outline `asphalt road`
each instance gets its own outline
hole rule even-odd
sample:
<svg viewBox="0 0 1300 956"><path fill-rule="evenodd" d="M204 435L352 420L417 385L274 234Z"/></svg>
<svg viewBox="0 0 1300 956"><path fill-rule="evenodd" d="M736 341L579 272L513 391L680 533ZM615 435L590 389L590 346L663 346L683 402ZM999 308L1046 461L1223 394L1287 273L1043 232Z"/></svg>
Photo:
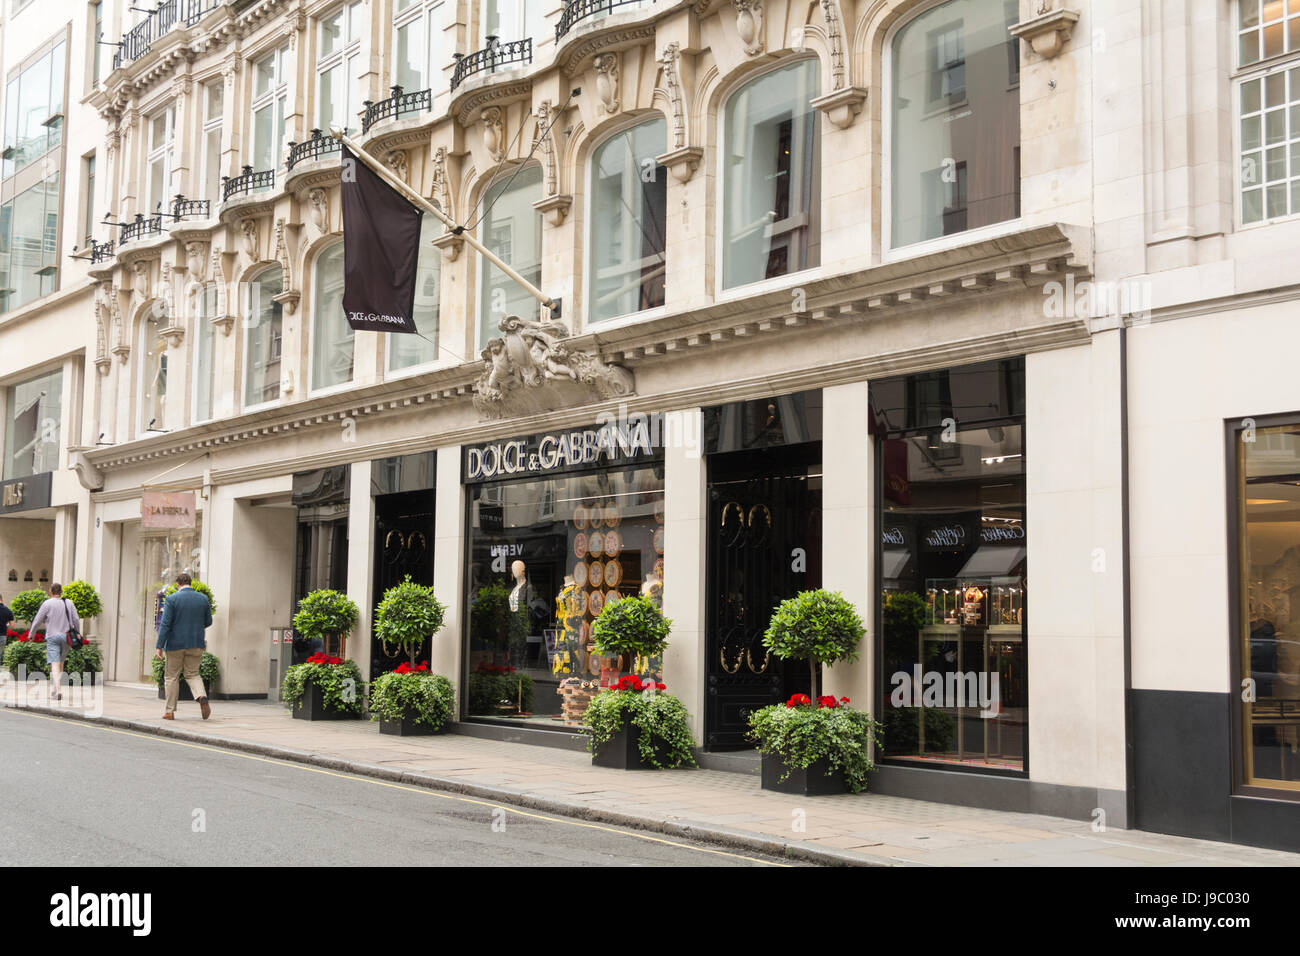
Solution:
<svg viewBox="0 0 1300 956"><path fill-rule="evenodd" d="M783 862L756 854L494 804L485 801L126 731L0 709L0 865L151 866L371 865L426 866L752 866Z"/></svg>

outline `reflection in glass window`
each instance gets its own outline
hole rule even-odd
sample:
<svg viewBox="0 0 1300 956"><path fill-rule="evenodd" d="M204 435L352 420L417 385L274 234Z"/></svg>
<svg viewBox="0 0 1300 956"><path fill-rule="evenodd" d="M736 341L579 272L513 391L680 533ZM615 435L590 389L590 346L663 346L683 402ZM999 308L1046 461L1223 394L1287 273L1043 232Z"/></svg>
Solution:
<svg viewBox="0 0 1300 956"><path fill-rule="evenodd" d="M57 289L58 264L57 257L58 236L57 229L60 196L58 172L51 177L21 192L11 201L0 205L0 311L19 307Z"/></svg>
<svg viewBox="0 0 1300 956"><path fill-rule="evenodd" d="M1023 410L1023 363L1013 362L950 369L872 383L871 397L881 492L879 550L882 652L881 693L886 751L889 759L959 764L989 769L1024 770L1027 753L1026 579L1027 573L1024 418L1013 413ZM955 416L962 426L943 428Z"/></svg>
<svg viewBox="0 0 1300 956"><path fill-rule="evenodd" d="M977 0L950 0L914 18L897 33L892 47L891 205L892 245L899 246L1013 219L1019 214L1019 63L1016 42L1008 43L1008 28L1018 20L1018 5Z"/></svg>
<svg viewBox="0 0 1300 956"><path fill-rule="evenodd" d="M590 323L664 305L666 188L666 171L655 159L666 151L666 122L661 118L641 124L614 136L595 151L592 162L592 182L588 213L591 223L587 316Z"/></svg>
<svg viewBox="0 0 1300 956"><path fill-rule="evenodd" d="M288 48L284 47L256 63L254 69L253 130L251 164L255 171L273 170L278 166L280 149L284 138L288 74Z"/></svg>
<svg viewBox="0 0 1300 956"><path fill-rule="evenodd" d="M810 268L820 264L819 207L819 142L820 114L808 104L819 94L819 64L815 59L804 59L760 76L727 99L723 140L723 288L729 288Z"/></svg>
<svg viewBox="0 0 1300 956"><path fill-rule="evenodd" d="M1300 755L1297 750L1297 729L1300 725L1300 424L1257 429L1253 441L1236 440L1241 566L1240 683L1254 688L1253 700L1240 701L1244 782L1251 785L1300 790Z"/></svg>
<svg viewBox="0 0 1300 956"><path fill-rule="evenodd" d="M362 29L361 2L355 2L341 6L320 19L318 26L317 68L317 127L327 131L335 124L351 132L358 128L362 97L360 76L362 67L360 43Z"/></svg>
<svg viewBox="0 0 1300 956"><path fill-rule="evenodd" d="M499 182L489 188L482 204L483 213L479 229L481 240L488 248L535 286L540 286L542 217L532 204L541 199L542 170L535 164L515 174L501 173ZM538 314L539 301L498 269L480 258L480 281L478 346L499 335L498 322L507 315L517 315L526 320L534 320Z"/></svg>
<svg viewBox="0 0 1300 956"><path fill-rule="evenodd" d="M161 333L168 323L165 318L150 311L141 320L139 353L140 371L140 433L164 430L167 393L167 343Z"/></svg>
<svg viewBox="0 0 1300 956"><path fill-rule="evenodd" d="M439 329L441 251L431 243L443 230L442 223L433 216L425 213L422 222L417 267L414 319L419 334L388 334L388 371L396 371L433 362L436 358Z"/></svg>
<svg viewBox="0 0 1300 956"><path fill-rule="evenodd" d="M62 143L65 47L61 41L7 84L5 114L5 147L14 149L12 156L4 160L3 175L7 177Z"/></svg>
<svg viewBox="0 0 1300 956"><path fill-rule="evenodd" d="M312 337L312 389L328 388L351 381L353 374L355 332L347 322L342 302L344 280L343 263L343 242L336 242L317 257L314 274Z"/></svg>
<svg viewBox="0 0 1300 956"><path fill-rule="evenodd" d="M280 394L280 370L282 355L282 307L273 297L283 292L283 272L279 266L273 266L248 283L245 302L244 337L244 405L253 406L276 400Z"/></svg>
<svg viewBox="0 0 1300 956"><path fill-rule="evenodd" d="M57 370L7 389L4 429L4 479L20 478L57 469L61 426L62 372Z"/></svg>

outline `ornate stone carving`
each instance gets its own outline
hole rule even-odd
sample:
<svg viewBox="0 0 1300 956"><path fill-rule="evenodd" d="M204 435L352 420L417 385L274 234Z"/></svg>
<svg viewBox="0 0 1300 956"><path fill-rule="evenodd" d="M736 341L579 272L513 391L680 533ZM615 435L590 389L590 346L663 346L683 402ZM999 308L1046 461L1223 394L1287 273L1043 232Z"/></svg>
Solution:
<svg viewBox="0 0 1300 956"><path fill-rule="evenodd" d="M406 150L395 149L388 152L384 159L385 165L389 167L399 179L405 182L407 181L408 167L408 159Z"/></svg>
<svg viewBox="0 0 1300 956"><path fill-rule="evenodd" d="M446 147L438 147L435 151L433 157L433 190L434 198L443 212L448 216L454 218L451 200L451 193L446 164L447 151Z"/></svg>
<svg viewBox="0 0 1300 956"><path fill-rule="evenodd" d="M555 196L558 190L558 174L554 140L549 129L552 125L551 112L551 104L549 100L543 100L539 105L536 116L536 139L541 142L545 180L544 184L546 196Z"/></svg>
<svg viewBox="0 0 1300 956"><path fill-rule="evenodd" d="M186 267L188 274L192 280L201 282L204 278L203 271L204 262L206 257L206 244L200 241L187 241L185 245Z"/></svg>
<svg viewBox="0 0 1300 956"><path fill-rule="evenodd" d="M249 258L255 261L258 259L258 228L257 219L249 218L240 221L240 228L243 238L245 252Z"/></svg>
<svg viewBox="0 0 1300 956"><path fill-rule="evenodd" d="M97 491L103 489L104 481L102 475L88 459L80 449L68 448L68 464L73 468L82 487L89 491Z"/></svg>
<svg viewBox="0 0 1300 956"><path fill-rule="evenodd" d="M832 79L832 90L840 90L845 84L845 61L842 17L837 0L820 0L825 22L830 50L830 60Z"/></svg>
<svg viewBox="0 0 1300 956"><path fill-rule="evenodd" d="M329 216L328 205L328 195L326 189L319 187L309 189L308 196L311 222L319 233L328 232Z"/></svg>
<svg viewBox="0 0 1300 956"><path fill-rule="evenodd" d="M1059 54L1071 37L1073 28L1081 15L1076 11L1064 9L1052 10L1050 0L1044 0L1037 8L1035 16L1016 24L1009 28L1011 35L1024 40L1029 44L1034 53L1046 59L1051 59Z"/></svg>
<svg viewBox="0 0 1300 956"><path fill-rule="evenodd" d="M596 75L595 84L599 105L607 116L619 112L619 58L617 53L603 53L594 58L593 65Z"/></svg>
<svg viewBox="0 0 1300 956"><path fill-rule="evenodd" d="M750 56L758 56L764 52L764 32L762 0L731 0L737 12L736 24L738 35L744 46L746 54Z"/></svg>
<svg viewBox="0 0 1300 956"><path fill-rule="evenodd" d="M121 363L125 364L130 353L130 346L124 341L124 332L120 304L121 290L115 287L110 291L109 300L113 342L112 353L118 357Z"/></svg>
<svg viewBox="0 0 1300 956"><path fill-rule="evenodd" d="M501 108L493 106L486 108L479 114L484 126L483 133L483 143L494 163L501 163L505 157L505 151L507 146L504 129L503 112Z"/></svg>
<svg viewBox="0 0 1300 956"><path fill-rule="evenodd" d="M230 334L235 318L230 307L229 294L221 250L214 247L211 253L211 280L216 284L217 294L217 313L212 321L225 337Z"/></svg>
<svg viewBox="0 0 1300 956"><path fill-rule="evenodd" d="M506 315L498 324L502 336L490 340L482 352L484 368L474 387L473 405L486 417L497 418L555 407L633 395L634 380L631 372L620 366L605 363L595 353L570 349L566 341L570 332L563 323L527 321L516 315Z"/></svg>
<svg viewBox="0 0 1300 956"><path fill-rule="evenodd" d="M133 274L133 293L143 302L149 298L150 284L149 268L150 264L146 259L132 263L131 267Z"/></svg>
<svg viewBox="0 0 1300 956"><path fill-rule="evenodd" d="M94 363L100 375L107 375L111 365L111 361L108 356L108 338L109 306L105 299L107 292L111 287L106 283L97 283L94 304L94 310L96 326L96 351Z"/></svg>
<svg viewBox="0 0 1300 956"><path fill-rule="evenodd" d="M300 298L300 292L297 290L292 268L293 260L289 246L288 229L285 218L276 219L274 227L274 248L273 257L279 264L282 270L283 282L283 291L272 298L280 303L287 314L293 314Z"/></svg>
<svg viewBox="0 0 1300 956"><path fill-rule="evenodd" d="M684 97L682 92L679 69L680 47L677 41L667 44L660 60L671 109L672 121L673 149L679 149L686 146L686 121Z"/></svg>

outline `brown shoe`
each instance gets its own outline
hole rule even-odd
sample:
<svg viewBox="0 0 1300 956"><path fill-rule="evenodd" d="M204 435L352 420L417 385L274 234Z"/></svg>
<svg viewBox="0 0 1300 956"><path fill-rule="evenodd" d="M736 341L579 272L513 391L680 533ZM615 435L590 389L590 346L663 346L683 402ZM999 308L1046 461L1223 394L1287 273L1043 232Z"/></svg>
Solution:
<svg viewBox="0 0 1300 956"><path fill-rule="evenodd" d="M205 696L197 699L201 710L202 719L207 720L211 714L211 708L207 697Z"/></svg>
<svg viewBox="0 0 1300 956"><path fill-rule="evenodd" d="M169 712L163 714L162 719L167 720L174 720L174 714Z"/></svg>

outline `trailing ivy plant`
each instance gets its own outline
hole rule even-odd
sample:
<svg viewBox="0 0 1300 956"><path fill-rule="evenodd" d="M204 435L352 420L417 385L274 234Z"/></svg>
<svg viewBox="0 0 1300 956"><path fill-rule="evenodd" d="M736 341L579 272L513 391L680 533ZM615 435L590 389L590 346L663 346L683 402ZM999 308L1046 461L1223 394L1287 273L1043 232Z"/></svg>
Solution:
<svg viewBox="0 0 1300 956"><path fill-rule="evenodd" d="M190 586L196 591L208 598L211 613L215 615L217 608L217 603L210 587L203 582L196 579L192 581ZM164 597L168 597L177 592L180 588L173 582L163 591Z"/></svg>
<svg viewBox="0 0 1300 956"><path fill-rule="evenodd" d="M618 684L600 692L591 701L583 715L583 724L589 733L588 748L591 753L608 744L628 723L640 729L638 751L643 762L659 769L683 766L697 766L693 755L694 739L689 727L689 714L679 698L662 692L666 685L629 675L621 678Z"/></svg>
<svg viewBox="0 0 1300 956"><path fill-rule="evenodd" d="M658 606L649 597L639 595L626 597L605 604L592 626L591 635L597 651L604 656L627 655L630 664L638 657L649 659L662 653L667 645L672 622L664 617Z"/></svg>
<svg viewBox="0 0 1300 956"><path fill-rule="evenodd" d="M858 657L858 645L865 632L863 624L852 604L839 593L819 589L803 592L781 603L775 610L763 639L763 645L781 660L807 659L811 681L810 693L817 694L817 663L831 664L841 660L851 662Z"/></svg>
<svg viewBox="0 0 1300 956"><path fill-rule="evenodd" d="M780 780L785 781L793 770L805 770L821 759L827 760L827 774L842 770L848 790L855 793L867 789L867 774L874 768L870 747L881 744L880 725L866 712L848 706L848 698L819 697L814 705L807 695L795 694L787 703L767 706L751 713L749 720L750 735L761 754L778 756L786 766Z"/></svg>
<svg viewBox="0 0 1300 956"><path fill-rule="evenodd" d="M214 686L220 675L220 667L218 658L212 653L205 651L201 657L199 671L200 677L207 687ZM152 661L152 677L159 688L165 687L165 660L154 657Z"/></svg>
<svg viewBox="0 0 1300 956"><path fill-rule="evenodd" d="M362 712L362 698L363 686L359 669L356 662L314 653L305 663L291 666L286 671L281 690L281 698L291 710L302 699L307 683L313 683L321 692L325 708L336 712L360 716Z"/></svg>
<svg viewBox="0 0 1300 956"><path fill-rule="evenodd" d="M381 675L371 684L369 702L371 719L397 722L408 719L438 730L454 715L455 695L451 682L444 676L430 673L426 665L422 663L413 667L404 663L395 670Z"/></svg>
<svg viewBox="0 0 1300 956"><path fill-rule="evenodd" d="M387 590L375 610L374 629L386 652L393 656L392 646L406 651L411 666L415 666L415 655L424 641L437 633L442 626L447 608L435 598L433 587L426 587L413 582L408 574L401 583Z"/></svg>
<svg viewBox="0 0 1300 956"><path fill-rule="evenodd" d="M16 620L20 620L29 624L35 617L41 605L49 597L42 589L30 589L17 593L12 599L9 606Z"/></svg>
<svg viewBox="0 0 1300 956"><path fill-rule="evenodd" d="M336 590L323 589L310 592L300 600L297 611L292 620L295 634L304 639L323 638L327 635L347 636L355 628L359 615L357 605L346 595Z"/></svg>
<svg viewBox="0 0 1300 956"><path fill-rule="evenodd" d="M85 580L74 580L63 586L62 596L70 601L74 607L78 616L83 622L87 619L97 617L103 610L101 600L95 588Z"/></svg>

